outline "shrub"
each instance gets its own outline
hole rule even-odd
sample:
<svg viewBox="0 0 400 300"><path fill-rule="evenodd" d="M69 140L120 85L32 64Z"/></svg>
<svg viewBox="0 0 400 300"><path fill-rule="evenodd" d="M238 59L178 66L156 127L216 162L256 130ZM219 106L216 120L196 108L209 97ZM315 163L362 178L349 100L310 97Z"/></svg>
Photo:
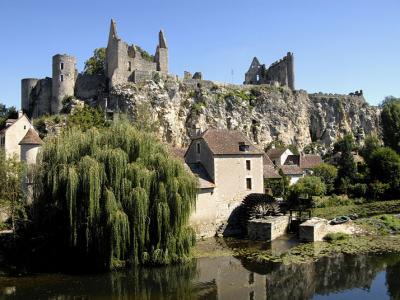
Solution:
<svg viewBox="0 0 400 300"><path fill-rule="evenodd" d="M289 197L288 197L290 201L295 202L300 198L306 198L310 199L314 196L320 196L325 194L326 190L325 184L322 181L320 177L312 176L305 176L297 181L297 183L289 187Z"/></svg>
<svg viewBox="0 0 400 300"><path fill-rule="evenodd" d="M337 175L338 172L336 167L332 165L324 163L325 164L321 164L313 169L313 175L321 178L324 183L326 187L327 193L331 193L334 189L334 185Z"/></svg>
<svg viewBox="0 0 400 300"><path fill-rule="evenodd" d="M348 239L351 236L345 233L338 232L336 233L328 233L324 238L325 241L332 243L336 241L340 241Z"/></svg>

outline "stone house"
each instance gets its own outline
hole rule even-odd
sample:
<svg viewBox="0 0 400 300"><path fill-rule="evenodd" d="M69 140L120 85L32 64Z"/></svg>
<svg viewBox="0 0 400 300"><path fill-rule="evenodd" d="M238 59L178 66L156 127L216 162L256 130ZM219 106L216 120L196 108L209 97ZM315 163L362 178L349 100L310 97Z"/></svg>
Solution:
<svg viewBox="0 0 400 300"><path fill-rule="evenodd" d="M184 160L190 169L199 179L199 186L195 212L191 215L190 222L196 232L197 236L213 236L220 227L226 222L233 211L241 203L245 196L251 193L264 193L263 176L263 160L264 152L258 149L248 138L238 131L209 129L202 134L193 138L184 156Z"/></svg>
<svg viewBox="0 0 400 300"><path fill-rule="evenodd" d="M281 169L283 173L290 178L290 184L294 184L302 177L307 174L312 174L312 169L318 165L324 163L320 155L304 154L294 155L289 149L285 148L280 148L278 149L271 149L267 151L267 155L271 161L272 161L276 168ZM270 172L263 172L267 175L263 176L266 178L269 178L265 176L273 176L273 173L271 173L271 167L269 167Z"/></svg>
<svg viewBox="0 0 400 300"><path fill-rule="evenodd" d="M274 165L278 166L278 167L284 164L288 156L293 154L289 149L285 148L272 148L267 151L267 155Z"/></svg>
<svg viewBox="0 0 400 300"><path fill-rule="evenodd" d="M21 142L30 130L37 134L31 123L29 119L26 115L19 111L18 119L8 119L6 122L6 126L0 132L0 147L6 152L6 157L10 158L14 156L18 159L21 159L22 155L20 142Z"/></svg>

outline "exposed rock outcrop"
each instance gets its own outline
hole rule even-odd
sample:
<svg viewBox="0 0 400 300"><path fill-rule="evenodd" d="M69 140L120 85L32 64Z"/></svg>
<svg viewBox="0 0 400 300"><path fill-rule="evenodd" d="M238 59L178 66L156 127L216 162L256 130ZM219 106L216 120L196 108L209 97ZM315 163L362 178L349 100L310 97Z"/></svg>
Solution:
<svg viewBox="0 0 400 300"><path fill-rule="evenodd" d="M295 144L301 149L313 142L323 143L327 147L331 147L335 141L346 133L352 133L358 142L362 143L365 136L372 133L379 134L379 109L369 105L361 95L354 96L327 94L309 94L304 91L293 91L288 88L274 87L266 85L256 86L246 86L219 84L208 81L198 81L184 82L170 78L165 81L161 80L157 83L153 81L136 84L127 84L116 86L110 93L110 107L116 109L127 112L140 120L144 106L153 120L145 120L157 123L158 133L163 140L177 146L187 146L194 129L205 130L209 127L235 129L242 131L263 148L272 141L278 139L288 144Z"/></svg>

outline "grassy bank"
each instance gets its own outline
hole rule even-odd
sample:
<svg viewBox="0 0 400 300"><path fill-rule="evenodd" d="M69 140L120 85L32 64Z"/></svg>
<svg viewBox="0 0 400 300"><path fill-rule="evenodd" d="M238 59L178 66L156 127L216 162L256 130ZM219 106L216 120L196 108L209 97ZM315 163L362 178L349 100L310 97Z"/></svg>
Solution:
<svg viewBox="0 0 400 300"><path fill-rule="evenodd" d="M400 200L393 200L389 201L380 201L356 205L336 206L331 207L317 208L313 210L313 216L328 219L332 219L338 216L356 214L360 217L367 217L376 215L380 215L389 213L391 214L400 213Z"/></svg>

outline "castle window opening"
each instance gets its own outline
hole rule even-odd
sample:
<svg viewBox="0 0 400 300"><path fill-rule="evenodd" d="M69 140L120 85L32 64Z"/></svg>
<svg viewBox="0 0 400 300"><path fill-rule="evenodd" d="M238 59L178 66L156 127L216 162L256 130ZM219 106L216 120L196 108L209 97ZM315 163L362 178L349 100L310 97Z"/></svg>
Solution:
<svg viewBox="0 0 400 300"><path fill-rule="evenodd" d="M24 131L26 129L26 125L24 125Z"/></svg>
<svg viewBox="0 0 400 300"><path fill-rule="evenodd" d="M198 143L196 144L197 148L197 153L200 154L201 150L200 143Z"/></svg>
<svg viewBox="0 0 400 300"><path fill-rule="evenodd" d="M60 70L63 70L64 68L64 64L62 61L60 64Z"/></svg>
<svg viewBox="0 0 400 300"><path fill-rule="evenodd" d="M64 80L64 75L60 75L60 82L63 82Z"/></svg>
<svg viewBox="0 0 400 300"><path fill-rule="evenodd" d="M129 61L128 64L128 71L131 71L131 61Z"/></svg>
<svg viewBox="0 0 400 300"><path fill-rule="evenodd" d="M251 169L251 161L250 160L246 160L246 170L250 171Z"/></svg>
<svg viewBox="0 0 400 300"><path fill-rule="evenodd" d="M250 178L246 178L246 186L247 190L251 190L252 188L252 179Z"/></svg>

